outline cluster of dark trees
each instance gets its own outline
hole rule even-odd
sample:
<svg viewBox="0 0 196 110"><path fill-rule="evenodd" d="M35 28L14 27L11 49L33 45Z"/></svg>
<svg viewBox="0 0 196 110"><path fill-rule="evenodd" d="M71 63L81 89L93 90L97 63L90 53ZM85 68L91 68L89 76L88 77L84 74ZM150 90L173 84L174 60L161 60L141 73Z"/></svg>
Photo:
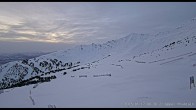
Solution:
<svg viewBox="0 0 196 110"><path fill-rule="evenodd" d="M39 66L42 68L39 69L38 67L34 67L34 63L33 62L29 62L27 58L26 60L23 60L22 63L30 66L33 68L33 73L32 71L31 76L35 71L36 75L40 73L42 73L41 76L45 75L44 74L46 75L51 73L55 73L60 71L73 68L78 66L80 65L74 65L72 62L66 63L63 64L62 61L60 61L56 59L50 59L49 62L45 61L39 62ZM41 70L46 69L44 70L49 72L45 72ZM77 64L81 63L79 62L79 61L75 63ZM68 68L65 68L66 67ZM53 69L54 68L56 69Z"/></svg>
<svg viewBox="0 0 196 110"><path fill-rule="evenodd" d="M16 87L20 87L32 84L43 83L44 82L48 82L52 80L52 79L56 79L56 76L54 75L46 77L35 76L25 80L22 80L22 81L15 84L10 84L9 86L5 87L1 87L0 89L6 89Z"/></svg>
<svg viewBox="0 0 196 110"><path fill-rule="evenodd" d="M35 71L36 75L40 73L45 73L38 68L39 67L34 67L34 63L33 62L29 62L29 60L27 59L23 60L22 59L22 63L31 67L32 67L33 71L31 74L32 76Z"/></svg>
<svg viewBox="0 0 196 110"><path fill-rule="evenodd" d="M89 68L90 70L90 67L83 67L75 69L71 70L73 71L77 71L81 69Z"/></svg>
<svg viewBox="0 0 196 110"><path fill-rule="evenodd" d="M15 65L14 65L10 68L9 68L7 72L4 76L0 82L0 89L2 88L6 88L14 84L21 82L23 78L24 78L27 73L28 75L28 69L27 67L23 67L23 66L16 63Z"/></svg>
<svg viewBox="0 0 196 110"><path fill-rule="evenodd" d="M81 69L79 68L75 69L71 70L73 71L76 71Z"/></svg>
<svg viewBox="0 0 196 110"><path fill-rule="evenodd" d="M196 36L191 37L191 40L189 36L188 36L182 40L179 40L175 42L173 42L169 44L164 46L163 48L167 48L172 47L176 44L179 44L184 43L185 45L186 47L188 44L189 43L192 41L196 40ZM167 50L169 50L168 48ZM184 39L184 42L183 41ZM196 42L195 41L195 43L196 43Z"/></svg>
<svg viewBox="0 0 196 110"><path fill-rule="evenodd" d="M72 62L66 63L63 64L62 61L58 61L57 59L51 59L49 60L50 62L45 61L39 62L39 68L34 66L36 65L35 64L29 60L27 59L24 60L22 60L21 63L29 66L32 67L33 71L32 71L31 75L33 75L33 73L37 73L35 75L37 76L33 77L32 77L28 79L24 80L24 77L27 73L28 75L28 68L21 65L16 64L11 68L10 68L8 72L2 80L1 82L0 80L0 89L3 89L15 87L20 87L25 85L34 84L41 82L47 82L51 80L52 79L56 79L56 77L55 75L46 77L40 77L46 75L53 73L59 72L64 70L74 68L78 66L80 62L79 61L74 64ZM8 75L13 75L14 73L15 77L13 78L12 78ZM67 72L64 72L63 75L67 74ZM48 72L44 72L43 69L46 71L48 70ZM39 77L38 73L39 74L42 73ZM54 70L52 69L55 68ZM68 68L65 68L66 67ZM16 74L17 73L19 74Z"/></svg>
<svg viewBox="0 0 196 110"><path fill-rule="evenodd" d="M46 72L47 70L50 71L54 68L56 69L54 70L59 70L61 66L61 68L69 67L72 67L73 65L73 63L71 62L63 64L62 61L58 61L57 59L50 59L48 63L48 61L45 61L39 62L39 66L42 68L39 69L38 67L34 67L34 63L33 62L29 62L29 60L27 59L25 60L23 60L22 63L28 65L34 69L34 72L38 73L36 74L41 73L45 73L41 70L45 69ZM81 63L79 62L75 63L77 64Z"/></svg>
<svg viewBox="0 0 196 110"><path fill-rule="evenodd" d="M164 46L163 48L167 48L172 47L175 45L175 42L173 42L169 44ZM167 50L169 50L168 48Z"/></svg>

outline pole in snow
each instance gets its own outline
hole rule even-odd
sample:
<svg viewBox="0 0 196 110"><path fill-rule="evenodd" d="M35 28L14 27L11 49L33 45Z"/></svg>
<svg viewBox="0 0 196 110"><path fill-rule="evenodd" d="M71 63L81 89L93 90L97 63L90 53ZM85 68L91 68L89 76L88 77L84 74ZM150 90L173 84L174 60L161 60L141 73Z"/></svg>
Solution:
<svg viewBox="0 0 196 110"><path fill-rule="evenodd" d="M191 88L192 83L195 88L194 80L194 76L191 76L190 79L190 90Z"/></svg>

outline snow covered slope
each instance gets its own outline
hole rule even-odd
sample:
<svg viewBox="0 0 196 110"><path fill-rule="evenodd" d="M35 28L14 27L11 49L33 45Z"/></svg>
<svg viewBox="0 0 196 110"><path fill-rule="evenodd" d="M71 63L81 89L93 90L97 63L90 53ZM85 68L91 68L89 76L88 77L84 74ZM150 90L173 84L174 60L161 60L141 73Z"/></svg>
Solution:
<svg viewBox="0 0 196 110"><path fill-rule="evenodd" d="M33 59L13 62L5 64L0 67L0 84L1 89L0 100L0 107L121 107L191 107L196 107L196 102L195 98L196 94L196 88L192 87L190 90L189 77L192 76L196 76L196 20L194 19L172 30L152 35L146 34L138 34L134 33L120 39L109 41L103 44L81 45L74 48L45 55Z"/></svg>

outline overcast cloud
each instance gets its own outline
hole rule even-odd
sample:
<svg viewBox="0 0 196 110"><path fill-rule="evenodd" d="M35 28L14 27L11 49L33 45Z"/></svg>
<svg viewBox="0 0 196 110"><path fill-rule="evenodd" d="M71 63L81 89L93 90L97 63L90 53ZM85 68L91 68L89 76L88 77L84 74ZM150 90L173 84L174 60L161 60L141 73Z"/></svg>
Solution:
<svg viewBox="0 0 196 110"><path fill-rule="evenodd" d="M106 41L115 39L123 37L131 33L151 33L163 31L168 30L186 21L196 17L196 3L192 2L174 2L176 3L168 2L169 3L163 2L142 2L144 3L136 2L126 2L122 3L118 2L105 2L101 3L97 2L96 3L90 2L76 2L78 3L70 2L58 2L54 3L40 2L31 2L33 3L25 2L14 2L10 3L2 2L0 5L0 53L20 52L37 51L53 51L61 49L66 49L74 46L79 44L102 43Z"/></svg>

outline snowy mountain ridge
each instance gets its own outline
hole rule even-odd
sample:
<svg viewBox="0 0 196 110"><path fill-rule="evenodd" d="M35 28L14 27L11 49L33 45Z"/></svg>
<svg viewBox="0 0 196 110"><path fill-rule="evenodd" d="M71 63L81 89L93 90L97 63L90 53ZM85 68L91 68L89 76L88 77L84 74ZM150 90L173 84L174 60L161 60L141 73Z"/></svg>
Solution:
<svg viewBox="0 0 196 110"><path fill-rule="evenodd" d="M4 82L8 79L8 86L10 86L10 82L16 82L16 83L20 82L24 79L28 79L37 75L41 75L48 74L46 73L54 70L55 71L59 69L65 69L66 65L68 69L70 67L71 67L75 65L75 63L79 62L82 64L87 64L111 55L112 54L114 55L120 51L118 50L125 50L122 48L131 48L131 46L135 46L137 42L141 42L148 37L147 35L133 34L129 35L129 36L116 40L109 41L101 45L101 44L84 45L76 46L75 48L66 50L67 51L60 51L52 53L35 58L27 60L11 62L3 65L0 67L1 77L2 82ZM22 70L26 72L21 74L22 77L18 77L19 73L20 75ZM25 70L21 68L17 69L13 69L19 67L17 66L25 68ZM1 83L1 84L6 85L6 83ZM132 45L129 44L134 44Z"/></svg>
<svg viewBox="0 0 196 110"><path fill-rule="evenodd" d="M37 75L43 75L51 71L56 71L59 69L65 69L66 65L69 68L76 64L74 63L80 62L81 65L87 64L91 62L96 61L105 57L110 56L115 56L120 55L119 57L124 55L126 56L130 56L133 58L143 55L152 53L155 51L164 51L164 49L169 50L174 48L175 47L179 48L183 44L186 46L190 43L195 43L196 39L196 27L195 22L196 21L192 20L185 25L184 25L179 29L180 28L175 29L171 32L153 35L145 34L141 34L133 33L125 37L115 40L109 41L105 43L101 44L96 44L92 43L92 45L84 45L76 46L75 48L66 50L67 51L59 51L49 54L38 57L33 59L13 62L3 65L0 67L1 77L0 77L3 83L6 80L10 80L7 82L12 82L16 81L17 83L21 81L23 80L21 79L27 79L33 77ZM17 70L12 69L17 66L17 65L27 69ZM20 78L17 76L22 72L20 71L25 71L25 73L22 73L22 77ZM15 78L9 78L13 75L12 73L16 74ZM19 72L14 72L14 71L18 71Z"/></svg>
<svg viewBox="0 0 196 110"><path fill-rule="evenodd" d="M16 96L16 98L23 97L25 101L26 92L33 91L37 99L34 103L33 97L30 98L33 104L22 101L23 102L18 102L18 106L23 103L28 104L22 106L39 107L47 106L48 102L55 103L57 107L62 107L66 104L66 107L83 107L87 106L98 107L135 107L131 104L126 102L160 102L160 106L166 106L161 101L165 102L170 101L181 104L184 101L189 101L195 103L191 107L196 105L194 98L195 94L195 89L189 94L188 79L190 75L195 75L196 59L196 21L193 19L185 23L179 27L169 31L152 34L140 34L134 33L130 34L125 37L116 40L112 40L102 44L79 45L71 49L59 51L31 59L19 61L11 62L0 66L0 89L8 92L0 95L1 99L12 94L26 91L24 96L22 95ZM48 92L54 95L49 97L39 95ZM5 101L2 104L8 105ZM173 105L178 107L183 105ZM95 96L97 100L93 100ZM58 91L58 94L54 94Z"/></svg>

